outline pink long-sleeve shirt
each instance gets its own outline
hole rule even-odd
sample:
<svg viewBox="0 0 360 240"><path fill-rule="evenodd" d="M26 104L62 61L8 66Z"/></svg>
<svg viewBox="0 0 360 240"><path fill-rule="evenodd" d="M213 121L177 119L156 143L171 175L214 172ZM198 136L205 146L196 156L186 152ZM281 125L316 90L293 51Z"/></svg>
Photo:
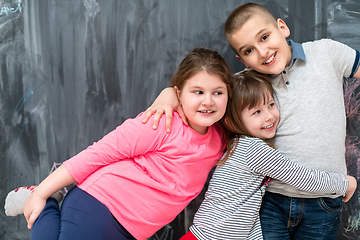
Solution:
<svg viewBox="0 0 360 240"><path fill-rule="evenodd" d="M137 239L146 239L151 236L162 227L173 220L201 191L206 181L209 172L223 154L224 146L223 136L218 124L209 127L206 135L201 135L189 127L184 125L178 114L174 112L171 132L166 134L164 114L159 123L159 130L153 131L151 118L146 125L142 123L142 116L127 120L99 141L63 163L65 167L76 181L78 187L90 194L104 204L118 221Z"/></svg>

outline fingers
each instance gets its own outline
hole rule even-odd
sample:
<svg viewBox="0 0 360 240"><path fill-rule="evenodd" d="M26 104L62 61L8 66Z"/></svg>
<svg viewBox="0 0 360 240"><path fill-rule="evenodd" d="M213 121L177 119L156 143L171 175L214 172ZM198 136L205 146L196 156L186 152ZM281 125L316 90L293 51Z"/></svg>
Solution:
<svg viewBox="0 0 360 240"><path fill-rule="evenodd" d="M152 115L154 115L153 122L153 127L152 127L155 131L158 127L158 126L161 116L166 112L164 108L165 107L160 107L156 108L151 106L143 113L144 116L142 122L143 123L145 124L150 119Z"/></svg>
<svg viewBox="0 0 360 240"><path fill-rule="evenodd" d="M143 118L142 123L147 123L147 122L151 116L155 113L156 109L155 111L151 106L143 113Z"/></svg>
<svg viewBox="0 0 360 240"><path fill-rule="evenodd" d="M41 212L42 211L37 211L36 210L32 211L28 216L25 216L27 223L27 225L28 229L32 229L33 225L35 221L39 216Z"/></svg>
<svg viewBox="0 0 360 240"><path fill-rule="evenodd" d="M27 226L29 230L30 229L32 228L32 222L30 225L30 218L32 213L28 213L25 211L24 210L24 215L27 222Z"/></svg>
<svg viewBox="0 0 360 240"><path fill-rule="evenodd" d="M171 128L172 114L173 109L169 106L159 106L158 108L150 107L143 113L144 117L143 118L142 123L147 123L147 121L152 117L150 116L154 115L153 120L153 124L152 128L155 130L158 128L159 122L161 118L164 113L166 114L166 131L169 132L170 132Z"/></svg>
<svg viewBox="0 0 360 240"><path fill-rule="evenodd" d="M355 178L351 176L347 175L345 176L348 181L348 188L346 194L342 199L343 202L348 202L350 200L354 193L357 187L357 182Z"/></svg>
<svg viewBox="0 0 360 240"><path fill-rule="evenodd" d="M171 130L172 114L172 112L165 112L166 120L166 132L168 132L168 134Z"/></svg>
<svg viewBox="0 0 360 240"><path fill-rule="evenodd" d="M173 110L174 110L172 106L168 105L167 105L165 106L164 107L165 116L166 122L166 132L170 132L171 131L171 127L173 114Z"/></svg>
<svg viewBox="0 0 360 240"><path fill-rule="evenodd" d="M28 229L31 229L34 221L32 215L33 211L28 212L24 207L24 215L27 222L27 225Z"/></svg>
<svg viewBox="0 0 360 240"><path fill-rule="evenodd" d="M151 117L150 113L154 115L153 120L153 129L157 129L159 124L159 122L163 114L165 114L166 120L166 132L170 132L171 131L171 127L173 112L173 108L167 104L156 110L147 109L148 112L146 113L150 115L149 117L147 115L146 118L147 116L146 122L148 119L148 118ZM186 120L186 118L185 115L182 112L182 114ZM145 118L144 116L143 123L144 123Z"/></svg>
<svg viewBox="0 0 360 240"><path fill-rule="evenodd" d="M165 113L166 117L166 132L170 132L171 128L172 114L173 110L178 108L179 106L179 101L175 90L172 86L167 88L163 89L159 96L158 96L150 107L145 111L143 115L144 115L142 122L145 123L149 120L152 115L154 115L153 124L153 129L157 129L158 127L159 121L162 115ZM186 125L188 125L186 120L184 121L185 117L182 117L183 120ZM183 112L180 116L184 116Z"/></svg>
<svg viewBox="0 0 360 240"><path fill-rule="evenodd" d="M158 125L161 117L164 113L164 110L160 109L162 110L157 110L154 115L153 122L153 127L152 127L154 130L158 128Z"/></svg>
<svg viewBox="0 0 360 240"><path fill-rule="evenodd" d="M342 202L348 202L349 201L351 197L348 197L348 195L346 195L342 198Z"/></svg>
<svg viewBox="0 0 360 240"><path fill-rule="evenodd" d="M37 196L38 195L34 192L30 194L25 201L24 205L23 210L24 215L27 222L27 226L30 230L32 228L35 221L38 217L44 208L46 202L47 201Z"/></svg>
<svg viewBox="0 0 360 240"><path fill-rule="evenodd" d="M35 221L39 215L40 214L35 214L35 212L33 212L30 216L28 222L27 220L28 224L28 229L31 229Z"/></svg>

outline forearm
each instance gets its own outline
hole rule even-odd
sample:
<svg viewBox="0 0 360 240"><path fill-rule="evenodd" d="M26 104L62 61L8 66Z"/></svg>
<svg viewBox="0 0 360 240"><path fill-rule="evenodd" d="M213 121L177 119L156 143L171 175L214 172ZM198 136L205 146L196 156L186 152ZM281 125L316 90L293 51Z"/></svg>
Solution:
<svg viewBox="0 0 360 240"><path fill-rule="evenodd" d="M302 190L322 194L320 193L339 195L345 195L347 191L348 185L348 181L345 176L341 174L315 170L311 169L306 169L306 171L302 171L296 174L299 176L295 176L294 179L290 180L288 183Z"/></svg>
<svg viewBox="0 0 360 240"><path fill-rule="evenodd" d="M73 178L64 166L62 165L41 182L34 192L35 193L40 197L44 199L45 199L49 198L52 194L65 187L75 182L74 178Z"/></svg>

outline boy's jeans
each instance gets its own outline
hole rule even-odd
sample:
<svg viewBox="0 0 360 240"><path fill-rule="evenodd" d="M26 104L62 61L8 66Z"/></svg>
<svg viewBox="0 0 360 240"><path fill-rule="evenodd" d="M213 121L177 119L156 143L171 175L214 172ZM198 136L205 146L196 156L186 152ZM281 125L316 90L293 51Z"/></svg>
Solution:
<svg viewBox="0 0 360 240"><path fill-rule="evenodd" d="M337 234L340 223L340 217L342 206L342 196L334 199L328 198L293 198L274 193L266 192L261 206L260 215L262 229L264 240L289 240L287 239L297 240L301 239L308 240L312 239L321 240L329 240L336 239Z"/></svg>

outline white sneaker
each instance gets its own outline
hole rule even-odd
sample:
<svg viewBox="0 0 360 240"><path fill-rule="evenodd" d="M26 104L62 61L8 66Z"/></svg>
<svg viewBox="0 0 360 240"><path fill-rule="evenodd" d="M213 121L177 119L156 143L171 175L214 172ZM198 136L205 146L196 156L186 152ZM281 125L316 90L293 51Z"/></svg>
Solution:
<svg viewBox="0 0 360 240"><path fill-rule="evenodd" d="M26 198L35 190L37 186L30 186L26 187L23 187L17 188L8 193L8 194L5 200L5 204L4 208L5 210L5 214L8 216L16 216L22 214L23 214L23 208ZM63 192L60 190L57 192L50 196L55 199L60 203L62 201L63 197Z"/></svg>

